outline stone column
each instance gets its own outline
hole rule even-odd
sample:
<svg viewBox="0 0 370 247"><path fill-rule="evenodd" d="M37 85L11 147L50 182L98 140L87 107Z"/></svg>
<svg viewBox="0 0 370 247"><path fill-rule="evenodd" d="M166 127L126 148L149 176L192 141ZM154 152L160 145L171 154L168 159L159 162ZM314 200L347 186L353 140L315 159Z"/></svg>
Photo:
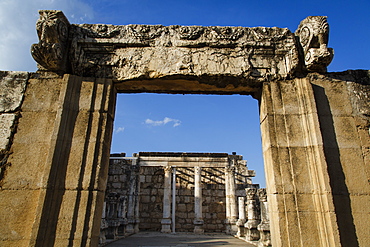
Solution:
<svg viewBox="0 0 370 247"><path fill-rule="evenodd" d="M238 228L237 235L239 237L243 237L244 235L244 224L246 223L245 210L245 197L238 197L238 208L239 218L236 224Z"/></svg>
<svg viewBox="0 0 370 247"><path fill-rule="evenodd" d="M258 210L256 202L256 195L257 189L253 188L248 188L244 190L246 190L247 204L247 211L248 219L246 223L245 224L245 234L246 240L253 241L259 240L259 232L257 229L257 227L260 221L259 220Z"/></svg>
<svg viewBox="0 0 370 247"><path fill-rule="evenodd" d="M233 164L232 162L232 164L226 167L225 168L225 183L226 205L226 222L225 220L226 228L226 233L229 234L233 235L237 233L237 228L236 224L237 220L237 209L235 191L235 183L234 172L235 168Z"/></svg>
<svg viewBox="0 0 370 247"><path fill-rule="evenodd" d="M129 186L128 203L127 222L126 233L128 234L132 234L137 232L138 230L138 224L137 220L138 220L137 214L138 200L138 185L139 181L138 176L138 171L139 167L135 164L133 164L131 172Z"/></svg>
<svg viewBox="0 0 370 247"><path fill-rule="evenodd" d="M0 214L2 229L9 229L0 232L2 239L10 239L11 243L4 242L5 245L16 246L97 246L99 242L99 236L106 184L108 173L110 144L113 125L115 94L112 80L85 78L66 74L62 77L52 73L44 72L36 75L28 81L22 108L22 116L19 120L17 132L14 136L12 147L15 152L10 155L8 160L12 165L7 168L7 174L2 186L1 191L16 193L17 196L8 197L1 193L1 208L12 208L11 212L7 209L5 214ZM27 179L27 186L12 182L11 178L15 181ZM22 219L22 224L12 223L15 219ZM22 207L14 207L14 205L22 205ZM18 234L12 234L13 230ZM19 227L13 228L14 224Z"/></svg>
<svg viewBox="0 0 370 247"><path fill-rule="evenodd" d="M136 160L133 160L133 164L135 173L136 184L135 197L134 219L135 219L134 232L137 233L139 232L140 214L139 215L140 209L139 199L140 185L140 168L139 164L136 163Z"/></svg>
<svg viewBox="0 0 370 247"><path fill-rule="evenodd" d="M172 171L172 233L175 233L176 229L176 218L175 220L176 212L176 168L174 167Z"/></svg>
<svg viewBox="0 0 370 247"><path fill-rule="evenodd" d="M204 224L202 212L202 194L201 173L201 167L194 167L194 172L195 176L194 181L194 211L195 215L194 224L194 233L198 234L202 234L204 233L203 224Z"/></svg>
<svg viewBox="0 0 370 247"><path fill-rule="evenodd" d="M269 222L268 209L267 197L265 188L262 188L257 191L260 203L260 210L261 222L257 227L257 228L260 233L260 235L259 246L263 247L264 246L271 246L270 226Z"/></svg>
<svg viewBox="0 0 370 247"><path fill-rule="evenodd" d="M167 167L164 167L164 184L163 205L163 217L161 221L162 227L161 232L164 233L170 233L171 231L171 178L172 168L169 166L165 166Z"/></svg>

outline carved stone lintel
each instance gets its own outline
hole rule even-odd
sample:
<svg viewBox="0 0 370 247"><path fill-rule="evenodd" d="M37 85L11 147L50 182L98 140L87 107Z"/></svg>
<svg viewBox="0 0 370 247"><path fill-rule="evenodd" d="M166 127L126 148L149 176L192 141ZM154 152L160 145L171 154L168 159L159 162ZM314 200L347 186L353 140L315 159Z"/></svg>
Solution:
<svg viewBox="0 0 370 247"><path fill-rule="evenodd" d="M326 67L329 65L333 58L334 53L332 48L327 48L328 42L329 27L326 16L309 16L301 22L298 28L295 33L299 38L301 45L303 49L305 65L308 71L317 72L326 72Z"/></svg>
<svg viewBox="0 0 370 247"><path fill-rule="evenodd" d="M70 24L65 16L62 11L50 10L40 10L39 13L40 15L36 25L37 32L39 40L39 44L33 44L31 48L31 53L36 62L44 69L56 72L67 72L67 55L69 28Z"/></svg>

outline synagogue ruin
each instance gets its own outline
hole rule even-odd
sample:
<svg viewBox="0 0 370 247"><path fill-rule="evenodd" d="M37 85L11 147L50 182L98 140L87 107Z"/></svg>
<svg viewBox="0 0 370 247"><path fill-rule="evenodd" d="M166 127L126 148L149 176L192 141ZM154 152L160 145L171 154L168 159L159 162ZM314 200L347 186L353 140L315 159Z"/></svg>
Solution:
<svg viewBox="0 0 370 247"><path fill-rule="evenodd" d="M105 197L100 236L100 243L105 243L107 239L115 239L142 231L159 231L164 233L191 232L201 234L205 232L222 232L240 237L248 241L254 241L262 246L270 246L269 219L268 221L266 190L253 183L251 179L255 174L253 170L249 170L243 157L234 153L230 155L225 153L184 153L162 152L141 152L131 157L125 157L125 154L111 154L108 175L108 180ZM248 218L246 222L246 214Z"/></svg>
<svg viewBox="0 0 370 247"><path fill-rule="evenodd" d="M265 171L271 246L367 246L369 242L370 144L370 71L354 70L328 73L326 68L333 58L334 50L328 47L329 28L327 18L322 16L309 16L301 22L294 33L286 28L268 27L224 27L137 25L71 24L61 11L41 10L36 26L40 42L31 46L31 53L40 68L36 73L4 71L0 72L0 130L1 135L0 192L0 246L98 246L105 198L115 195L105 195L107 184L116 93L225 94L252 95L259 103L260 121ZM238 200L254 200L251 194L236 190L234 197L229 189L233 180L227 170L217 170L211 178L217 181L224 179L230 181L224 185L225 204L234 206L225 208L225 222L209 221L203 207L207 207L207 197L199 184L205 183L210 167L193 165L176 168L177 174L190 168L194 197L182 197L193 202L194 215L183 217L193 221L182 226L197 232L221 229L238 234L240 224L232 225ZM171 231L168 196L172 190L168 178L175 167L163 167L160 162L152 167L151 156L139 153L148 181L145 186L153 186L149 180L163 178L163 190L161 218L159 222L142 221L149 228ZM128 217L127 227L116 231L136 231L135 218L137 208L129 208L134 221ZM247 225L255 225L254 217L238 207L238 212L245 215L244 232ZM167 159L166 154L159 154L154 159ZM239 161L227 155L218 158ZM139 211L145 211L145 204L141 204Z"/></svg>

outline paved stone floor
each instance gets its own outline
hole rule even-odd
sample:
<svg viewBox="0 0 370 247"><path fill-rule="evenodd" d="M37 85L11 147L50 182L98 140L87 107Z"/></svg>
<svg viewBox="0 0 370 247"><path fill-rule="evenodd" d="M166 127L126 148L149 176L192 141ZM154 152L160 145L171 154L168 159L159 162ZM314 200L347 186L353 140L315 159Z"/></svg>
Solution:
<svg viewBox="0 0 370 247"><path fill-rule="evenodd" d="M112 247L199 247L228 246L250 247L254 247L254 246L232 236L227 235L223 234L210 234L200 235L183 233L171 234L166 234L155 232L140 232L140 233L118 240L105 246Z"/></svg>

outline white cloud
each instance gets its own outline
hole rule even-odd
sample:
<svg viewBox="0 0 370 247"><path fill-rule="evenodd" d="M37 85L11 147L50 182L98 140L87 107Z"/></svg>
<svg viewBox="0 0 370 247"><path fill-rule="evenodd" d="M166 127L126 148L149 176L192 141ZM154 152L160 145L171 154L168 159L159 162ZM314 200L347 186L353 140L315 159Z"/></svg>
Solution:
<svg viewBox="0 0 370 247"><path fill-rule="evenodd" d="M124 131L125 128L123 127L119 127L114 129L114 133L117 134Z"/></svg>
<svg viewBox="0 0 370 247"><path fill-rule="evenodd" d="M33 59L30 53L30 48L32 44L38 42L36 31L36 22L39 15L37 10L44 9L53 9L62 10L71 23L79 23L93 19L93 10L88 4L84 3L80 0L62 0L58 1L50 0L0 0L0 28L1 32L0 41L0 70L27 71L36 71L36 63Z"/></svg>
<svg viewBox="0 0 370 247"><path fill-rule="evenodd" d="M171 122L173 123L173 127L177 127L177 126L181 125L181 121L177 119L174 119L166 117L162 120L158 120L154 121L156 120L147 119L145 120L145 124L147 124L153 126L157 126L166 125L167 123L171 123Z"/></svg>

